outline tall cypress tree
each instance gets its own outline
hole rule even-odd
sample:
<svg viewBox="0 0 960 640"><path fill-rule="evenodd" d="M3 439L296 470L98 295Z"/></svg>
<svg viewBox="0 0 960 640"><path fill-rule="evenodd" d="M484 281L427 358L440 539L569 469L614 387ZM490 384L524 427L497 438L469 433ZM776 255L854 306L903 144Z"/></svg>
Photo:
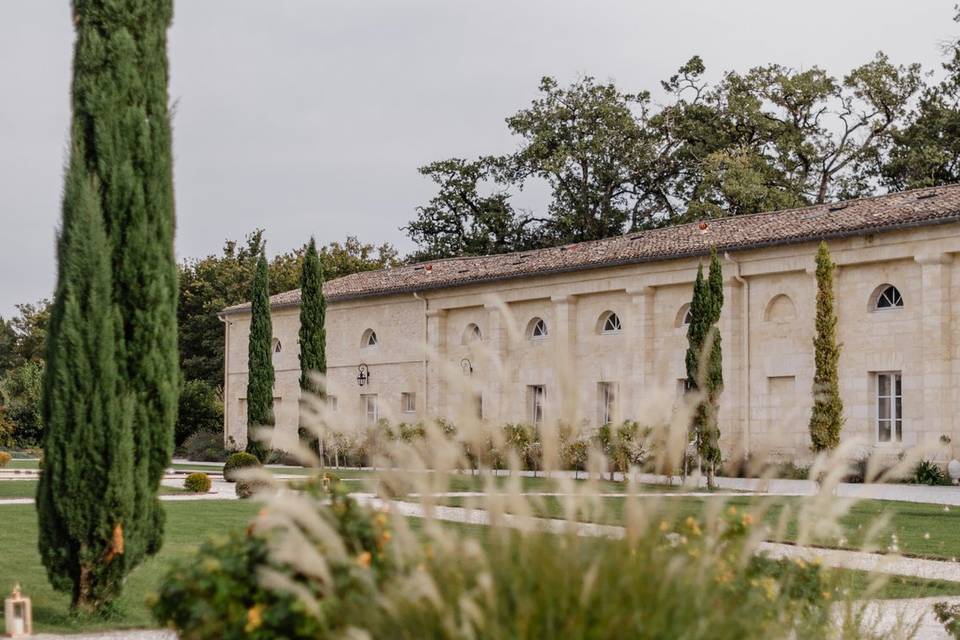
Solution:
<svg viewBox="0 0 960 640"><path fill-rule="evenodd" d="M87 172L75 145L64 192L62 228L58 242L58 276L47 339L43 407L46 430L44 440L44 468L38 487L39 551L53 587L71 593L72 608L90 613L119 594L124 577L138 560L127 552L128 532L135 517L133 433L130 422L130 402L125 402L117 360L118 313L113 303L109 250L95 181Z"/></svg>
<svg viewBox="0 0 960 640"><path fill-rule="evenodd" d="M247 420L248 430L247 451L255 455L263 461L267 449L250 435L250 430L259 427L270 427L274 425L273 394L275 375L272 360L272 323L269 296L268 263L265 255L262 251L256 264L251 293L251 321L248 346Z"/></svg>
<svg viewBox="0 0 960 640"><path fill-rule="evenodd" d="M704 436L701 440L701 455L707 464L709 486L714 486L714 474L721 461L721 452L719 446L719 428L718 424L719 400L723 385L722 362L722 341L718 326L724 301L722 267L717 252L712 250L707 285L711 327L708 339L709 351L704 378L706 398L706 410L704 418L703 431Z"/></svg>
<svg viewBox="0 0 960 640"><path fill-rule="evenodd" d="M820 242L816 258L816 274L817 290L814 347L815 369L813 384L813 406L809 426L813 451L832 450L839 445L841 432L844 421L842 400L840 396L838 370L840 351L836 335L837 318L835 310L834 277L835 267L826 243Z"/></svg>
<svg viewBox="0 0 960 640"><path fill-rule="evenodd" d="M712 253L708 280L704 281L703 266L699 265L690 306L691 320L687 330L688 348L686 353L687 389L700 395L691 422L691 434L702 462L706 466L709 486L713 486L715 470L720 461L719 436L717 421L719 398L723 383L722 372L722 350L719 332L716 327L723 306L722 270L717 253Z"/></svg>
<svg viewBox="0 0 960 640"><path fill-rule="evenodd" d="M71 156L64 195L61 262L70 262L67 239L75 211L84 199L93 199L98 213L91 218L105 233L105 245L101 248L110 270L115 365L119 396L126 398L127 429L132 440L132 468L124 475L132 492L133 508L118 530L124 565L129 569L162 545L164 515L156 493L172 452L179 377L176 328L177 269L173 249L174 220L172 176L171 131L168 110L166 36L172 17L172 0L144 3L137 0L74 0L73 19L76 31L72 88ZM80 547L56 552L61 561L71 553L86 553ZM48 393L54 394L56 373L49 374ZM55 351L58 338L51 336L48 348ZM60 277L63 281L70 271L61 264ZM107 420L102 425L107 432L113 428ZM127 435L113 434L120 443ZM75 499L98 499L79 495ZM81 199L81 182L86 194Z"/></svg>
<svg viewBox="0 0 960 640"><path fill-rule="evenodd" d="M326 304L323 292L324 275L316 247L315 240L311 238L306 250L302 266L300 287L301 295L299 341L300 345L300 366L301 370L300 387L304 393L311 393L323 396L324 388L315 384L310 374L318 374L323 377L326 373L325 334L325 324ZM301 438L307 438L315 450L319 453L319 440L315 437L310 436L309 431L301 427Z"/></svg>

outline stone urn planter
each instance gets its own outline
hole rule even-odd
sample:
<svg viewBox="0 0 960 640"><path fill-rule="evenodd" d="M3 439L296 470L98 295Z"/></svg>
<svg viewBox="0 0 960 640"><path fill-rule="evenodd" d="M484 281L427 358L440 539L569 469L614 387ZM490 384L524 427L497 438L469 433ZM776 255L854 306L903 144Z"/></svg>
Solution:
<svg viewBox="0 0 960 640"><path fill-rule="evenodd" d="M947 469L949 476L954 484L958 484L958 480L960 480L960 463L957 459L953 459L947 464Z"/></svg>

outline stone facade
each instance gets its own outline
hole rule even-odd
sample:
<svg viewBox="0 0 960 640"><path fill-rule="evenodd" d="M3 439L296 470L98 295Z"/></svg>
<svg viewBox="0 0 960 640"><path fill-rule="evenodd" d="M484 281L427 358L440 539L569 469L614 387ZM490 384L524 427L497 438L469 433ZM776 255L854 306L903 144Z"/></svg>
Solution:
<svg viewBox="0 0 960 640"><path fill-rule="evenodd" d="M686 329L683 320L700 256L478 282L409 292L329 300L327 318L328 390L344 420L412 422L440 416L454 421L479 411L489 423L529 422L535 418L538 388L543 389L542 416L597 423L607 418L645 420L654 405L674 398L685 374ZM843 438L859 437L875 451L892 456L918 443L935 444L945 435L953 441L940 452L955 458L960 440L960 394L953 393L960 383L960 267L960 221L836 238L828 242L837 266L836 287L841 354L840 377L846 416ZM779 246L723 252L725 302L721 319L725 387L721 399L720 429L726 454L741 450L784 458L809 457L808 417L812 401L815 240ZM273 323L280 350L275 354L277 427L273 444L280 449L296 437L298 409L298 310L295 303L276 304ZM239 444L246 443L245 405L249 308L226 309L225 431ZM877 298L889 284L902 295L902 306L878 310ZM900 417L901 439L897 442L895 421L880 423L884 405ZM356 381L359 364L369 366L370 382L361 388ZM618 316L620 330L603 331L610 312ZM547 337L531 335L537 318L545 322ZM367 346L370 329L376 333L376 346ZM883 435L883 425L891 425L889 442Z"/></svg>

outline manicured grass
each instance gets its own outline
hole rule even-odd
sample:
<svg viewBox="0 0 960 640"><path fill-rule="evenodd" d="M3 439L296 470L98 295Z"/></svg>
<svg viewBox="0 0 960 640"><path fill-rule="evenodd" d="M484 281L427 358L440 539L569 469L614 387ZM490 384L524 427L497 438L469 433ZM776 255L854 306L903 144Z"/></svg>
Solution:
<svg viewBox="0 0 960 640"><path fill-rule="evenodd" d="M0 498L35 498L38 481L36 480L2 480L0 483ZM182 488L162 486L160 493L164 495L169 494L176 494L187 493L186 489Z"/></svg>
<svg viewBox="0 0 960 640"><path fill-rule="evenodd" d="M39 468L39 461L35 459L31 460L22 460L14 459L9 462L1 469L35 469Z"/></svg>
<svg viewBox="0 0 960 640"><path fill-rule="evenodd" d="M843 531L842 537L817 540L817 544L832 547L861 549L869 541L879 550L884 550L892 545L892 535L896 536L899 553L939 559L955 559L960 558L960 514L960 509L938 505L872 500L855 501L837 498L839 502L851 505L847 513L838 519ZM709 501L721 501L725 510L730 507L762 513L764 522L775 532L782 516L786 525L782 536L771 535L771 539L794 542L799 536L798 513L803 499L792 497L742 496L708 498L661 496L644 503L656 509L657 517L674 522L681 522L689 516L702 515ZM626 499L611 497L602 499L600 510L581 513L577 520L610 524L623 524ZM546 517L564 518L564 500L556 497L538 497L530 499L534 513ZM481 501L469 498L438 498L438 503L450 506L482 507ZM888 519L887 525L881 529L881 538L867 541L866 537L872 525L882 518Z"/></svg>
<svg viewBox="0 0 960 640"><path fill-rule="evenodd" d="M164 503L167 519L164 546L159 555L147 560L130 575L121 598L116 602L116 612L108 618L80 620L69 616L69 595L53 591L49 584L37 550L37 516L33 505L1 505L0 512L0 587L5 595L15 582L21 582L24 594L32 598L36 632L74 632L149 627L157 626L144 604L147 594L155 590L171 561L186 557L210 535L244 526L260 507L257 503L248 501L197 501Z"/></svg>

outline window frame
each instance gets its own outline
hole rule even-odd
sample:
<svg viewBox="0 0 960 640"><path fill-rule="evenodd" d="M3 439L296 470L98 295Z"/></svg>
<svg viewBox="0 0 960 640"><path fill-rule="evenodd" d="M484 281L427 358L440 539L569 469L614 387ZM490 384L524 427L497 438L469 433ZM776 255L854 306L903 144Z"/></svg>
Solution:
<svg viewBox="0 0 960 640"><path fill-rule="evenodd" d="M880 371L874 373L874 379L875 389L874 398L876 410L875 431L876 443L883 445L897 445L903 443L903 390L902 386L903 378L901 371ZM883 393L883 380L887 380L887 392ZM884 422L886 424L887 438L883 439ZM886 408L886 417L882 417Z"/></svg>
<svg viewBox="0 0 960 640"><path fill-rule="evenodd" d="M623 329L621 320L616 312L612 311L608 311L601 315L600 329L599 333L602 335L617 335L622 333ZM612 326L612 328L608 328L608 324Z"/></svg>
<svg viewBox="0 0 960 640"><path fill-rule="evenodd" d="M619 395L619 382L601 381L597 383L597 414L599 425L613 424L617 419Z"/></svg>
<svg viewBox="0 0 960 640"><path fill-rule="evenodd" d="M363 333L361 340L361 348L366 349L373 349L379 347L379 338L375 330L371 328L367 328Z"/></svg>
<svg viewBox="0 0 960 640"><path fill-rule="evenodd" d="M469 323L465 328L461 340L461 344L469 346L470 345L478 342L482 342L483 339L482 335L482 331L477 323Z"/></svg>
<svg viewBox="0 0 960 640"><path fill-rule="evenodd" d="M533 341L541 341L546 340L549 336L549 330L546 321L541 317L535 317L530 321L529 339ZM541 333L537 333L539 327L542 327Z"/></svg>
<svg viewBox="0 0 960 640"><path fill-rule="evenodd" d="M903 296L898 287L890 283L881 285L876 290L872 304L872 310L875 312L885 312L898 310L906 308ZM881 300L887 300L889 304L881 307ZM892 295L888 296L891 291Z"/></svg>
<svg viewBox="0 0 960 640"><path fill-rule="evenodd" d="M406 414L416 413L416 392L401 392L401 411Z"/></svg>
<svg viewBox="0 0 960 640"><path fill-rule="evenodd" d="M360 394L361 404L361 409L363 413L365 426L374 426L379 423L380 418L379 409L378 394L374 393L370 394Z"/></svg>
<svg viewBox="0 0 960 640"><path fill-rule="evenodd" d="M538 385L527 385L527 390L528 398L527 402L528 406L528 419L531 425L535 427L541 426L544 422L545 412L546 385L540 384Z"/></svg>

